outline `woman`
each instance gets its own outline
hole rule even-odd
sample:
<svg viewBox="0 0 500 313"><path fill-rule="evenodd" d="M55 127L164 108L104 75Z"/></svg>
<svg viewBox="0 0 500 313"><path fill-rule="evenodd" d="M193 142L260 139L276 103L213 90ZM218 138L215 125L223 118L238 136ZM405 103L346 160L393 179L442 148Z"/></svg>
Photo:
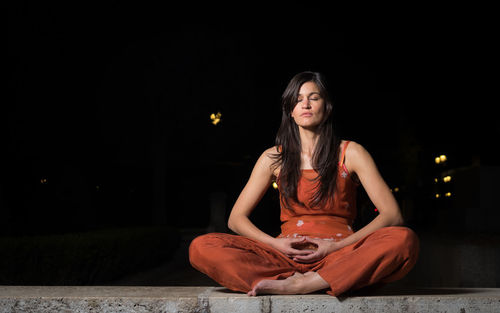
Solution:
<svg viewBox="0 0 500 313"><path fill-rule="evenodd" d="M322 290L334 296L379 282L384 283L395 281L406 275L416 262L419 250L419 241L413 230L402 226L403 220L397 202L381 176L370 154L359 144L338 139L333 131L332 117L333 110L322 75L314 72L302 72L293 77L282 96L282 122L276 138L277 145L264 151L257 161L249 179L233 207L228 222L229 228L239 235L212 233L195 238L190 246L190 261L194 267L229 289L244 292L251 296L262 294L305 294ZM280 194L281 214L281 234L275 238L263 232L250 221L249 216L274 179L278 182ZM363 186L372 202L378 209L379 215L364 227L356 231L351 228L356 214L356 189L359 184Z"/></svg>

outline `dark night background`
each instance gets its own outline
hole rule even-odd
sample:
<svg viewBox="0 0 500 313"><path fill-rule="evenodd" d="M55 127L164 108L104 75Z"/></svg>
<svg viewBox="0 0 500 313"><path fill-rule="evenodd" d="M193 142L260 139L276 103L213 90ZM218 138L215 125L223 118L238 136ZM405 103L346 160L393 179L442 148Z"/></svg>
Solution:
<svg viewBox="0 0 500 313"><path fill-rule="evenodd" d="M498 242L497 211L493 205L493 183L498 172L498 159L489 155L480 160L479 109L469 98L473 47L472 32L467 23L444 16L444 12L411 16L402 14L398 17L353 14L348 23L340 23L338 12L330 13L320 7L312 11L299 8L289 11L215 7L210 11L142 4L104 3L89 5L62 2L56 4L17 2L9 7L7 68L8 91L2 106L2 156L0 198L1 241L13 251L5 268L14 269L21 266L17 241L30 242L30 238L59 238L70 235L111 231L126 233L153 229L170 238L188 230L207 229L216 218L210 212L228 213L245 183L258 156L272 145L281 119L280 96L292 76L303 70L320 71L326 75L335 101L335 119L342 138L359 142L371 153L390 187L398 189L396 195L408 225L421 234L453 234L453 238L481 238L481 242ZM270 234L279 230L279 208L276 191L271 188L253 214L254 221ZM49 280L10 278L3 274L1 283L53 283ZM368 201L361 201L359 224L374 216ZM221 122L214 126L209 115L218 112L222 114ZM443 154L447 156L446 164L435 164L434 158ZM445 184L440 181L446 175L452 175L451 183ZM434 197L451 191L451 197Z"/></svg>

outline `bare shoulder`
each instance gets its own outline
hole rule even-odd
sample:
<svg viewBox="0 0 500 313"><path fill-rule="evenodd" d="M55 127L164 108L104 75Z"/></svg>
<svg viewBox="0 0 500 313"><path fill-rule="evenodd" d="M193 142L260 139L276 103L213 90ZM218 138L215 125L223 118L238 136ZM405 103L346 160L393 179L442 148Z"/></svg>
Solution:
<svg viewBox="0 0 500 313"><path fill-rule="evenodd" d="M265 150L263 154L271 155L271 156L275 154L279 153L278 146L273 146Z"/></svg>
<svg viewBox="0 0 500 313"><path fill-rule="evenodd" d="M345 163L348 168L353 170L354 172L358 169L360 165L372 159L368 151L359 143L354 141L350 141L346 149L345 154ZM345 142L342 143L345 144Z"/></svg>
<svg viewBox="0 0 500 313"><path fill-rule="evenodd" d="M275 176L279 173L279 169L272 165L274 165L275 164L276 158L279 154L278 147L276 146L272 146L264 151L261 155L258 161L259 164L260 162L262 166L264 166L271 171L271 173Z"/></svg>
<svg viewBox="0 0 500 313"><path fill-rule="evenodd" d="M359 154L367 153L366 149L359 143L354 141L349 141L349 143L346 149L346 157L348 156L355 157L361 155ZM347 141L343 141L342 144L345 145Z"/></svg>

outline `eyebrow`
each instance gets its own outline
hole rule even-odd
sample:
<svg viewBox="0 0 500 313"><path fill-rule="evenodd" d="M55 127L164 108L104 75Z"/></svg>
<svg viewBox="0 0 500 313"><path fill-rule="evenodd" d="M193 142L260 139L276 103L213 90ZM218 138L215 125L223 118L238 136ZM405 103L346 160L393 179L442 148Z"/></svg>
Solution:
<svg viewBox="0 0 500 313"><path fill-rule="evenodd" d="M320 95L320 93L318 92L312 92L308 94L308 97L314 94ZM303 96L303 95L299 93L298 96Z"/></svg>

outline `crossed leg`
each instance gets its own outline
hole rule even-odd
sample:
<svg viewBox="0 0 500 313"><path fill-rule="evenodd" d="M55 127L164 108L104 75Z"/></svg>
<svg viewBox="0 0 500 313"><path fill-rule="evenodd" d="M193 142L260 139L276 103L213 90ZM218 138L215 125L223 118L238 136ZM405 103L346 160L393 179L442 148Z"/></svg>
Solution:
<svg viewBox="0 0 500 313"><path fill-rule="evenodd" d="M286 279L278 280L263 280L257 283L247 295L251 296L265 293L272 294L305 294L324 289L332 289L326 293L335 296L351 289L353 290L379 282L386 283L400 279L408 273L417 260L419 249L419 239L410 228L394 226L380 229L367 236L351 246L347 246L345 250L339 253L334 253L326 257L323 262L312 267L305 274L295 273Z"/></svg>
<svg viewBox="0 0 500 313"><path fill-rule="evenodd" d="M248 238L226 234L209 234L201 236L194 240L190 247L190 259L193 266L214 279L222 285L232 290L245 292L250 296L255 296L261 294L304 294L326 289L328 294L336 296L348 290L354 290L380 281L386 283L399 279L406 275L416 262L419 249L419 243L418 238L410 228L394 226L380 229L360 240L356 243L329 255L319 263L306 267L293 261L276 250L263 244Z"/></svg>

